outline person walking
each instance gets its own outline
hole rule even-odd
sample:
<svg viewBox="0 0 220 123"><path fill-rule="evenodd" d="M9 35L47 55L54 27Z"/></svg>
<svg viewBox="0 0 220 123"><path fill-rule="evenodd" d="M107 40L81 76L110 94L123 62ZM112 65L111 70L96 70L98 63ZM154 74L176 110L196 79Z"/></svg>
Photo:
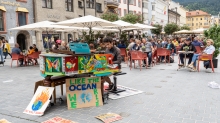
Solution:
<svg viewBox="0 0 220 123"><path fill-rule="evenodd" d="M4 59L6 59L8 55L12 58L12 57L10 53L11 49L10 48L10 43L9 45L8 40L5 40L4 44L3 48L4 46L3 53L5 57Z"/></svg>
<svg viewBox="0 0 220 123"><path fill-rule="evenodd" d="M1 38L0 40L0 56L1 60L0 63L4 63L3 58L3 43Z"/></svg>

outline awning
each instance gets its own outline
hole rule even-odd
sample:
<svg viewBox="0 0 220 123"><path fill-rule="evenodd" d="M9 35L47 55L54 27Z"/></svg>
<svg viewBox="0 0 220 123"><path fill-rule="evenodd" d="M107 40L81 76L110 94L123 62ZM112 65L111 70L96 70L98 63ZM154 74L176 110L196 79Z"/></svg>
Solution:
<svg viewBox="0 0 220 123"><path fill-rule="evenodd" d="M6 11L5 7L4 6L0 6L0 10L5 11Z"/></svg>
<svg viewBox="0 0 220 123"><path fill-rule="evenodd" d="M19 7L15 10L18 12L30 12L25 8Z"/></svg>

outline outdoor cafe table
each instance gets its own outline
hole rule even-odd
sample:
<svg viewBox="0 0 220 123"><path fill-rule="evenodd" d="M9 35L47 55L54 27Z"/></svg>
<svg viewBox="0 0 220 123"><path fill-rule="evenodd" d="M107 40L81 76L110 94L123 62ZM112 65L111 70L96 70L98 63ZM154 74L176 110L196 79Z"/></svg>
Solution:
<svg viewBox="0 0 220 123"><path fill-rule="evenodd" d="M186 55L191 53L195 53L192 51L178 51L179 54L184 54L185 58L184 56L184 66L183 67L185 67L186 65ZM177 71L181 69L182 68L180 65L178 69L177 70Z"/></svg>

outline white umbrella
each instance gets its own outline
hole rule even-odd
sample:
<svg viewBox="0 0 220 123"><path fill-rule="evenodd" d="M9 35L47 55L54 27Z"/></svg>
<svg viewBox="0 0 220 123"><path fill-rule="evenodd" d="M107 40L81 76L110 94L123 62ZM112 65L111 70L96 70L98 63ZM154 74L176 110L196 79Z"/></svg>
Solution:
<svg viewBox="0 0 220 123"><path fill-rule="evenodd" d="M204 28L200 28L192 31L195 33L202 33L206 30L208 30Z"/></svg>
<svg viewBox="0 0 220 123"><path fill-rule="evenodd" d="M139 29L139 27L134 25L135 24L133 24L120 20L116 21L111 23L113 23L117 25L118 26L112 26L106 27L104 28L115 29L122 30L123 29L132 28Z"/></svg>
<svg viewBox="0 0 220 123"><path fill-rule="evenodd" d="M74 27L85 27L89 28L98 27L113 26L115 26L117 25L112 23L112 22L99 18L89 15L85 16L69 20L63 21L56 23L58 25L62 25Z"/></svg>
<svg viewBox="0 0 220 123"><path fill-rule="evenodd" d="M151 29L155 29L156 27L151 26L143 24L137 23L133 25L139 28L137 29L140 30L144 30ZM124 29L127 30L134 30L138 28L127 28L129 29Z"/></svg>
<svg viewBox="0 0 220 123"><path fill-rule="evenodd" d="M193 31L185 30L181 30L174 33L177 34L186 34L193 33Z"/></svg>

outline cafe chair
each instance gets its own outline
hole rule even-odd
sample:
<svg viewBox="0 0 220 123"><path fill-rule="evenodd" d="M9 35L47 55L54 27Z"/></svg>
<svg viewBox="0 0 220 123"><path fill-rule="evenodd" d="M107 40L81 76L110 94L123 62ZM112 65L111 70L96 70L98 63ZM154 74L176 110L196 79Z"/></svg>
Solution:
<svg viewBox="0 0 220 123"><path fill-rule="evenodd" d="M142 67L141 64L142 66L142 61L145 60L146 60L146 59L143 54L145 54L143 52L139 51L133 51L129 52L131 53L130 68L131 71L132 66L132 61L134 61L134 69L135 67L135 61L137 60L140 67L140 72ZM146 64L146 66L147 66L147 65Z"/></svg>
<svg viewBox="0 0 220 123"><path fill-rule="evenodd" d="M10 54L12 55L11 66L12 68L12 65L13 61L17 61L17 66L18 68L18 63L20 59L24 59L25 58L21 55L14 53Z"/></svg>
<svg viewBox="0 0 220 123"><path fill-rule="evenodd" d="M213 55L214 51L212 54L204 54L198 57L198 64L197 69L199 73L200 69L199 70L200 63L199 65L200 61L211 61L209 63L211 64L212 70L214 74L214 68L212 58L213 60Z"/></svg>
<svg viewBox="0 0 220 123"><path fill-rule="evenodd" d="M163 48L158 48L157 51L157 57L160 57L160 61L161 61L161 57L164 56L165 58L164 57L165 61L165 65L166 63L166 57L170 58L169 59L169 63L170 63L170 59L171 51L167 49Z"/></svg>
<svg viewBox="0 0 220 123"><path fill-rule="evenodd" d="M128 63L128 57L127 53L126 48L120 48L120 51L121 55L124 59L125 63Z"/></svg>

